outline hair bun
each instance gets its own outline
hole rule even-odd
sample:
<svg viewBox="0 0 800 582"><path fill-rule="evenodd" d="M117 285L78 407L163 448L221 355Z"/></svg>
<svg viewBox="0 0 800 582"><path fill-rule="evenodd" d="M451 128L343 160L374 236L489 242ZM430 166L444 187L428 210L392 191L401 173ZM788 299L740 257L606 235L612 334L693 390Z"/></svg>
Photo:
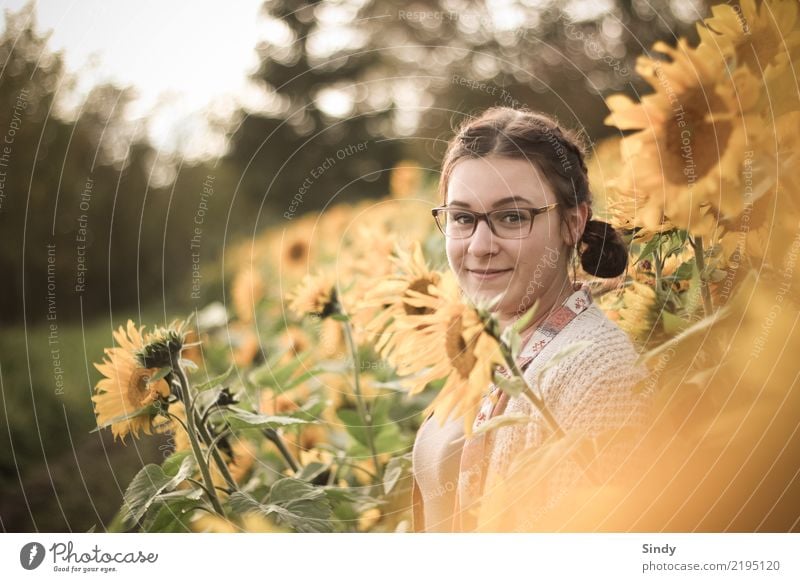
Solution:
<svg viewBox="0 0 800 582"><path fill-rule="evenodd" d="M582 267L587 274L602 278L612 278L621 275L626 270L628 259L628 250L616 230L608 223L602 221L591 219L587 223L583 234L581 238L582 248L579 253Z"/></svg>

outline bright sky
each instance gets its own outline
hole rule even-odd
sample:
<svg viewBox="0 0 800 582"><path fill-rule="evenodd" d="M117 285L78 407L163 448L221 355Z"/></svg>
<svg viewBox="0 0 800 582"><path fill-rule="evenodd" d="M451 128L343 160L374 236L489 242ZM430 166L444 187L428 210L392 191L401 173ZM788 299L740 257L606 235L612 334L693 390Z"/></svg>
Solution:
<svg viewBox="0 0 800 582"><path fill-rule="evenodd" d="M237 103L257 98L245 79L258 63L254 48L267 29L258 15L262 0L38 0L37 5L37 29L41 32L51 30L50 49L63 50L68 69L80 74L84 88L102 80L112 80L119 84L134 85L140 95L131 116L139 116L155 110L148 131L158 147L177 150L188 155L199 155L203 150L218 151L223 144L208 134L205 111L210 107L222 114L232 111ZM17 11L27 0L0 0L1 6Z"/></svg>

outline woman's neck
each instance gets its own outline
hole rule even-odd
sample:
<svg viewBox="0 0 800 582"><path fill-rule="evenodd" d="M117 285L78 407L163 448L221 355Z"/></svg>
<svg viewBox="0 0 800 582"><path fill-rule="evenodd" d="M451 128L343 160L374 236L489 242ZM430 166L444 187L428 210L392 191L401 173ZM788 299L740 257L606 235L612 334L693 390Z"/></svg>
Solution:
<svg viewBox="0 0 800 582"><path fill-rule="evenodd" d="M523 336L527 336L534 330L549 316L552 311L563 303L575 290L569 280L566 280L563 285L555 285L551 288L551 292L543 294L538 298L539 304L536 309L536 312L531 321L519 332ZM522 313L507 314L498 314L498 318L501 330L505 330L508 325L512 325L527 313L528 310Z"/></svg>

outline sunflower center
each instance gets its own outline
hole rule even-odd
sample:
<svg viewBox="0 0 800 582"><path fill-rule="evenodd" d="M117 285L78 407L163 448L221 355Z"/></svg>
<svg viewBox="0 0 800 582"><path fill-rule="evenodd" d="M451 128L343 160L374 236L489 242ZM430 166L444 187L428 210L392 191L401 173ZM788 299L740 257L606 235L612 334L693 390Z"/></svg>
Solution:
<svg viewBox="0 0 800 582"><path fill-rule="evenodd" d="M429 295L428 289L429 285L434 285L438 282L429 277L423 277L413 281L408 287L408 291L414 291L422 294ZM427 315L434 312L433 308L425 307L419 307L411 305L404 301L403 306L406 315Z"/></svg>
<svg viewBox="0 0 800 582"><path fill-rule="evenodd" d="M759 74L763 69L776 55L784 40L770 25L759 30L757 34L751 34L746 36L743 42L739 43L736 48L736 55L739 62L743 63L753 72Z"/></svg>
<svg viewBox="0 0 800 582"><path fill-rule="evenodd" d="M133 409L137 409L149 405L162 395L163 390L160 390L162 381L157 381L150 385L150 379L157 371L157 369L137 368L131 373L128 383L126 394L127 399Z"/></svg>
<svg viewBox="0 0 800 582"><path fill-rule="evenodd" d="M287 254L290 260L294 262L298 262L304 259L307 253L307 246L304 242L300 241L296 241L290 245L287 251Z"/></svg>
<svg viewBox="0 0 800 582"><path fill-rule="evenodd" d="M474 354L474 348L476 341L475 337L468 342L464 339L463 334L464 330L462 316L459 315L447 329L446 338L446 351L451 364L454 369L462 379L468 379L470 374L476 363L477 359Z"/></svg>
<svg viewBox="0 0 800 582"><path fill-rule="evenodd" d="M666 142L668 154L664 158L664 176L671 184L692 186L716 167L723 156L732 132L731 122L724 121L710 122L706 120L707 114L726 110L724 102L715 91L706 91L704 87L697 87L686 93L680 101L683 106L682 124L675 118L666 123Z"/></svg>

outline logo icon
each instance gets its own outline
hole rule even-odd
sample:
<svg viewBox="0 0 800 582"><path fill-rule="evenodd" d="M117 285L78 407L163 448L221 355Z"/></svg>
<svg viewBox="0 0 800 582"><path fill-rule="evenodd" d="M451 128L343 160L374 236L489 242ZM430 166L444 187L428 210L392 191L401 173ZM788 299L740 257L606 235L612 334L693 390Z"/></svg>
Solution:
<svg viewBox="0 0 800 582"><path fill-rule="evenodd" d="M30 542L23 546L20 552L20 562L23 568L27 570L32 570L41 565L45 557L45 549L43 545L37 542Z"/></svg>

